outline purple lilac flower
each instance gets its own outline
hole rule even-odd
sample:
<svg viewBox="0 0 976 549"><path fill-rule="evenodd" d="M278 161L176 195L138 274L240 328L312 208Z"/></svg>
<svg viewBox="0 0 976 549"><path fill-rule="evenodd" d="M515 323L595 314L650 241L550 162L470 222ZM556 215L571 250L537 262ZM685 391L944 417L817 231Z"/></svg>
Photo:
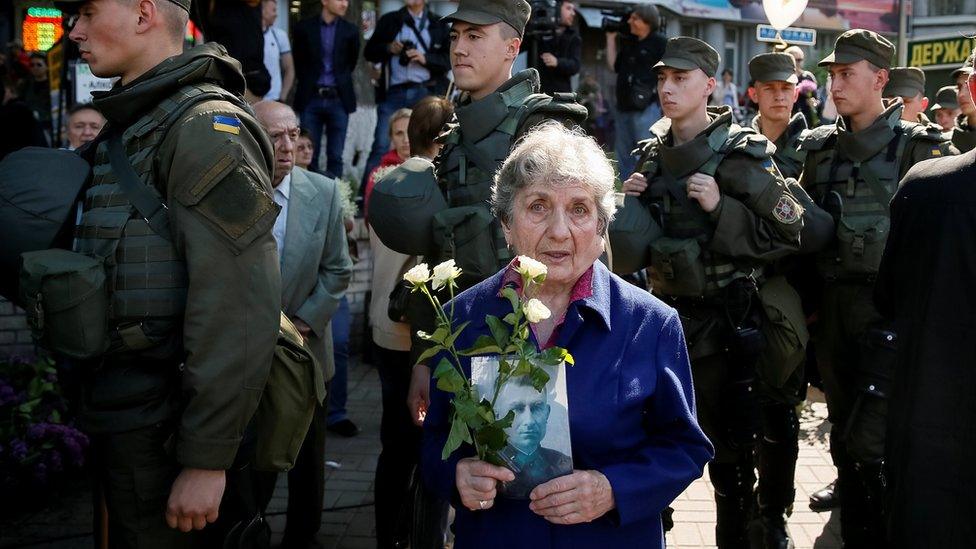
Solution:
<svg viewBox="0 0 976 549"><path fill-rule="evenodd" d="M18 438L16 438L11 440L11 450L10 454L14 461L20 462L27 458L28 446L24 441Z"/></svg>

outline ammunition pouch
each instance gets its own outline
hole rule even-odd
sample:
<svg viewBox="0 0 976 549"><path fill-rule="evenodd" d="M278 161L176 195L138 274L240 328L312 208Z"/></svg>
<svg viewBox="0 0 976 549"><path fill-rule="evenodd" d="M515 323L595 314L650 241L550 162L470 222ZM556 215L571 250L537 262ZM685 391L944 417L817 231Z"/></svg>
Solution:
<svg viewBox="0 0 976 549"><path fill-rule="evenodd" d="M50 249L22 253L23 261L20 274L20 297L25 306L28 323L38 344L53 352L77 359L93 358L105 352L109 346L108 312L109 306L105 267L102 261L87 255L62 249Z"/></svg>
<svg viewBox="0 0 976 549"><path fill-rule="evenodd" d="M706 291L706 275L701 246L696 239L678 239L666 237L655 239L651 244L651 275L653 291L670 296L691 297L703 296Z"/></svg>
<svg viewBox="0 0 976 549"><path fill-rule="evenodd" d="M498 260L496 256L492 228L494 217L485 206L463 206L444 210L434 215L433 222L434 241L441 254L440 260L455 259L456 265L462 269L466 280L481 281L496 273L498 269Z"/></svg>
<svg viewBox="0 0 976 549"><path fill-rule="evenodd" d="M870 328L863 334L860 346L860 358L856 381L857 395L852 412L845 428L845 437L849 454L859 463L879 463L884 459L885 437L887 425L887 400L890 393L891 379L897 355L897 335L892 331L879 328Z"/></svg>
<svg viewBox="0 0 976 549"><path fill-rule="evenodd" d="M888 216L882 215L873 216L842 217L837 226L836 233L839 240L834 273L827 272L828 278L832 273L839 278L855 276L875 275L878 271L881 261L890 227L890 220Z"/></svg>

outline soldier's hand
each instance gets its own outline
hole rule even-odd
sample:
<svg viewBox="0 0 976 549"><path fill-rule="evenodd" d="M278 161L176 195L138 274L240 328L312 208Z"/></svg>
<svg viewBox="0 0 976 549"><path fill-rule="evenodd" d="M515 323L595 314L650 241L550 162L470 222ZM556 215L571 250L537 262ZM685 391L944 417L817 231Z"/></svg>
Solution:
<svg viewBox="0 0 976 549"><path fill-rule="evenodd" d="M407 403L411 418L417 426L422 426L424 421L429 404L430 371L429 367L423 364L418 364L413 367L410 385L408 390Z"/></svg>
<svg viewBox="0 0 976 549"><path fill-rule="evenodd" d="M186 532L203 529L206 525L217 520L219 507L225 487L225 471L188 468L184 468L176 478L171 489L165 513L166 520L169 527Z"/></svg>
<svg viewBox="0 0 976 549"><path fill-rule="evenodd" d="M553 68L558 65L558 60L553 54L549 53L543 53L540 57L544 64L548 67Z"/></svg>
<svg viewBox="0 0 976 549"><path fill-rule="evenodd" d="M534 488L530 495L530 509L550 522L557 524L574 524L592 521L604 515L615 507L615 501L611 484L605 475L596 470L576 470L571 474L553 479Z"/></svg>
<svg viewBox="0 0 976 549"><path fill-rule="evenodd" d="M688 197L697 201L703 210L707 213L713 212L718 206L721 196L717 183L713 177L700 173L694 173L687 181L687 187Z"/></svg>
<svg viewBox="0 0 976 549"><path fill-rule="evenodd" d="M389 50L391 54L395 55L399 55L403 48L403 43L395 40L389 44Z"/></svg>
<svg viewBox="0 0 976 549"><path fill-rule="evenodd" d="M622 190L625 194L633 196L640 196L646 189L648 185L646 178L640 173L635 172L623 182Z"/></svg>
<svg viewBox="0 0 976 549"><path fill-rule="evenodd" d="M306 341L310 338L312 334L312 330L310 326L304 321L297 317L292 317L292 321L296 328Z"/></svg>

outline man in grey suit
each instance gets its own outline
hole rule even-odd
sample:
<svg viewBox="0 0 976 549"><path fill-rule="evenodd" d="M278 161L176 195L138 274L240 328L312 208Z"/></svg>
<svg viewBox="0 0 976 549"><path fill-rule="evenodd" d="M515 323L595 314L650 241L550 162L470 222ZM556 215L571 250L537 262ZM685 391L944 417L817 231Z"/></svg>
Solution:
<svg viewBox="0 0 976 549"><path fill-rule="evenodd" d="M298 118L291 108L279 102L263 101L254 106L255 114L274 144L275 160L273 179L274 201L282 207L272 232L279 250L282 280L282 308L305 338L325 371L325 380L331 380L334 370L330 321L350 281L352 264L346 244L339 192L335 180L295 167L295 151L299 133ZM324 462L325 410L318 409L294 468L289 473L289 498L286 529L282 544L284 548L316 546L314 539L320 525L324 491Z"/></svg>

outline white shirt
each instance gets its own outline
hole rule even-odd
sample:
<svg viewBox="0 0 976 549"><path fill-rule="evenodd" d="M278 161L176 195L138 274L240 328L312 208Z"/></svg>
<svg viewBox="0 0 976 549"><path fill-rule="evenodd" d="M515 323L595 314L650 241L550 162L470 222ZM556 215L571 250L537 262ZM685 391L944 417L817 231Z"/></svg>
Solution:
<svg viewBox="0 0 976 549"><path fill-rule="evenodd" d="M284 178L280 184L274 188L273 197L274 202L279 205L281 209L275 221L273 228L272 233L277 245L280 261L283 256L288 214L288 205L290 193L290 184L291 174L289 173Z"/></svg>
<svg viewBox="0 0 976 549"><path fill-rule="evenodd" d="M271 77L271 87L263 99L276 101L280 99L282 88L281 56L291 52L290 44L286 33L281 29L271 26L264 33L264 63Z"/></svg>
<svg viewBox="0 0 976 549"><path fill-rule="evenodd" d="M430 79L430 72L426 67L417 62L412 61L406 66L400 65L398 57L394 56L390 60L390 85L396 85L410 82L415 83L423 83ZM415 17L408 12L414 23L415 28L419 31L421 37L425 43L430 44L429 23L426 10L420 17ZM426 49L418 39L417 35L405 23L397 35L396 40L401 42L410 41L416 44L416 48L426 55Z"/></svg>

